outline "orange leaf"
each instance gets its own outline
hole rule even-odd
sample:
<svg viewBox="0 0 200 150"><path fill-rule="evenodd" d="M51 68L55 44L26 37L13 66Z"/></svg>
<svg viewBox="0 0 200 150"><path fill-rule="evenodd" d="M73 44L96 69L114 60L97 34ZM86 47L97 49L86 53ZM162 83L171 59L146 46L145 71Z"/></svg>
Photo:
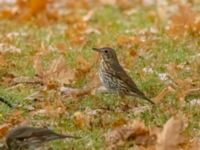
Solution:
<svg viewBox="0 0 200 150"><path fill-rule="evenodd" d="M0 126L0 138L5 136L7 132L11 126L11 124L10 123L6 123Z"/></svg>
<svg viewBox="0 0 200 150"><path fill-rule="evenodd" d="M135 50L131 49L129 49L129 55L133 57L136 57L137 56L137 52Z"/></svg>
<svg viewBox="0 0 200 150"><path fill-rule="evenodd" d="M30 10L30 13L33 14L37 13L41 11L45 10L48 3L48 0L29 0L28 2L28 6Z"/></svg>
<svg viewBox="0 0 200 150"><path fill-rule="evenodd" d="M0 18L7 18L8 19L12 17L13 16L13 12L12 14L11 10L1 10L0 13Z"/></svg>

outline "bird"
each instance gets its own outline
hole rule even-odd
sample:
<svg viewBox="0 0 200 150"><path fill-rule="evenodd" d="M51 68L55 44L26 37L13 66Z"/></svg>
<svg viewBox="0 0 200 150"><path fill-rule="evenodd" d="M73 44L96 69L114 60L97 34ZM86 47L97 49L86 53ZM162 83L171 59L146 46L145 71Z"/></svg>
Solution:
<svg viewBox="0 0 200 150"><path fill-rule="evenodd" d="M42 146L43 143L48 142L54 140L68 138L81 138L79 137L69 135L65 135L57 133L47 128L38 128L23 126L20 127L17 127L10 130L6 136L5 141L5 149L10 150L33 150L41 146Z"/></svg>
<svg viewBox="0 0 200 150"><path fill-rule="evenodd" d="M144 93L140 90L132 79L126 72L120 64L116 54L115 50L109 47L103 47L101 48L91 48L95 51L99 53L100 53L101 57L100 69L99 70L99 77L102 84L110 93L116 93L120 96L129 96L138 97L143 99L146 100L152 104L156 104L153 101L146 97Z"/></svg>

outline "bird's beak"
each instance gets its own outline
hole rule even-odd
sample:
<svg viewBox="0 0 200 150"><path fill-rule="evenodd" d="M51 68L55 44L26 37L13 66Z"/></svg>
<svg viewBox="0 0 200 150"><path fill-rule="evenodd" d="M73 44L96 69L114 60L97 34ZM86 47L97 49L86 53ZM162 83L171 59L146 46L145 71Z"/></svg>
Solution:
<svg viewBox="0 0 200 150"><path fill-rule="evenodd" d="M99 52L102 50L99 48L92 48L92 50Z"/></svg>

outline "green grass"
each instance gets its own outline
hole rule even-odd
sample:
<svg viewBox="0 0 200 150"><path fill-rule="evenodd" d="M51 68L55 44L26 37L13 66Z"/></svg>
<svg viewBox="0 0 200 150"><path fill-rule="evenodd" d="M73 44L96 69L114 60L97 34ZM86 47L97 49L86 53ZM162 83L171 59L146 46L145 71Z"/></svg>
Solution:
<svg viewBox="0 0 200 150"><path fill-rule="evenodd" d="M2 41L21 49L23 53L17 54L7 54L4 56L8 66L6 67L0 67L0 79L7 74L11 74L15 76L34 76L35 72L33 66L33 56L36 52L41 50L41 45L48 50L50 46L54 47L56 43L64 42L67 46L65 60L67 65L73 68L75 58L80 54L90 61L91 56L93 56L93 51L90 49L97 44L103 46L108 44L116 47L119 58L124 58L126 51L126 45L121 49L115 39L120 35L137 35L139 30L148 29L156 24L148 14L153 10L144 8L140 9L134 14L127 16L117 8L109 6L97 8L93 16L89 22L89 27L98 28L101 34L91 33L86 36L88 42L84 45L77 45L73 47L65 33L61 32L57 25L62 22L55 23L46 27L41 27L36 25L32 22L24 24L18 23L14 21L4 20L0 20L0 33ZM94 97L91 95L79 98L76 100L69 98L64 99L64 103L66 107L66 113L60 114L59 117L43 116L43 114L37 114L30 121L35 125L42 120L42 126L44 124L53 129L82 137L78 140L55 141L47 145L56 150L69 149L74 149L78 150L87 149L102 149L106 148L103 136L112 127L112 123L119 118L133 119L140 118L148 125L153 126L162 126L166 120L176 113L182 114L188 117L189 123L187 130L188 134L192 137L199 136L199 132L200 110L195 106L191 106L188 104L183 107L178 103L174 92L170 92L155 109L145 111L135 115L133 111L119 111L116 109L120 103L116 96L112 95L105 95L99 94ZM159 79L158 73L163 73L167 72L166 65L170 63L181 64L187 63L191 57L199 53L198 48L200 44L200 39L189 35L175 40L167 36L163 31L163 24L161 21L161 27L155 35L156 41L144 47L146 53L136 58L136 59L129 69L131 75L135 80L138 86L150 97L154 97L166 86L166 82ZM30 105L36 105L34 101L24 99L37 90L37 86L25 85L16 88L8 89L14 85L8 84L4 84L3 81L0 85L0 95L12 103L22 107L18 108L26 112L22 115L28 116L29 112L23 109ZM112 111L106 111L102 113L97 113L93 119L89 127L80 128L76 126L73 120L74 113L79 111L84 112L86 108L90 108L92 111L104 107L109 107ZM55 49L43 58L43 65L47 68L51 61L61 55L59 51ZM1 104L0 107L0 123L3 124L9 114L12 110ZM10 40L3 39L5 35L13 32L22 32L28 34L24 37L18 36ZM179 70L177 78L184 79L191 76L193 74L186 70ZM84 77L71 86L82 87L87 81ZM149 67L153 69L154 73L141 75L144 67ZM143 45L137 45L134 43L130 43L131 47L136 47L136 51L141 51ZM54 104L56 99L55 94L51 99L50 103ZM128 101L129 105L134 104L131 97ZM189 68L193 68L193 64L189 64ZM95 63L93 70L97 70ZM170 108L171 111L166 111L166 108ZM127 30L132 31L127 34ZM200 79L200 74L198 71L198 76Z"/></svg>

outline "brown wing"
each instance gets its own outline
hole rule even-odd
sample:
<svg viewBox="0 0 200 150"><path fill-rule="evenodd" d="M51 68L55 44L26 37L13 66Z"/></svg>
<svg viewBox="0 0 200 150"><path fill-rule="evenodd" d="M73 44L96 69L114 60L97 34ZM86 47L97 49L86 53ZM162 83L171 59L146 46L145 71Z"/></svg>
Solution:
<svg viewBox="0 0 200 150"><path fill-rule="evenodd" d="M61 139L64 138L81 138L79 137L68 135L60 134L46 128L39 128L41 129L37 129L33 134L33 136L34 136L38 137L36 136L44 137L42 136L46 137L47 140Z"/></svg>
<svg viewBox="0 0 200 150"><path fill-rule="evenodd" d="M111 71L111 75L112 74L121 80L124 81L125 84L128 85L132 92L140 97L148 101L153 104L155 103L153 102L148 98L146 97L142 91L140 91L134 81L132 80L121 66L122 65L118 64L114 63L116 64L112 64L112 68L113 70Z"/></svg>
<svg viewBox="0 0 200 150"><path fill-rule="evenodd" d="M124 81L125 84L129 86L129 87L132 91L133 92L137 94L139 96L144 96L144 94L140 91L135 83L128 75L122 67L118 64L119 65L113 64L112 66L114 71L112 72L116 74L114 75L121 80Z"/></svg>
<svg viewBox="0 0 200 150"><path fill-rule="evenodd" d="M10 131L7 135L7 138L25 138L31 136L33 131L32 130L31 128L27 127L17 127L19 128L15 128Z"/></svg>

